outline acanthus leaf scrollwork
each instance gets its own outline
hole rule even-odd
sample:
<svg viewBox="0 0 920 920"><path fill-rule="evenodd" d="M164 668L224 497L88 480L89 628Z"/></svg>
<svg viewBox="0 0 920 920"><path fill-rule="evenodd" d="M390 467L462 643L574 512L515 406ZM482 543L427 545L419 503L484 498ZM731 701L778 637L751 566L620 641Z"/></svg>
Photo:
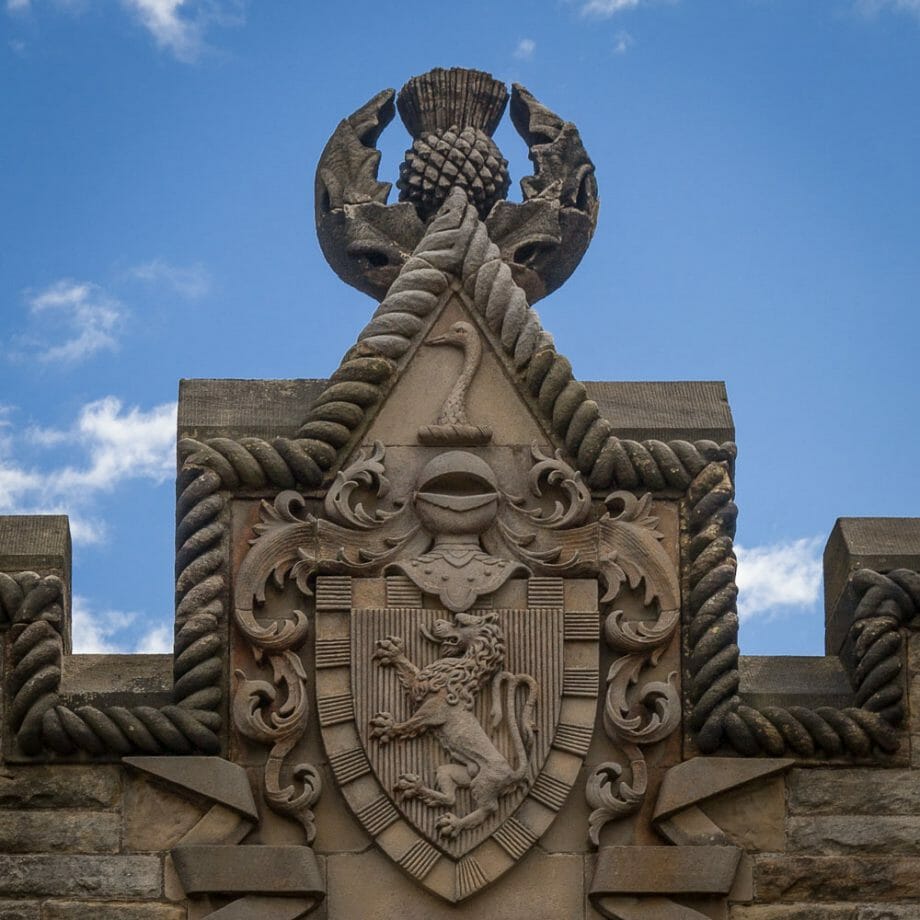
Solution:
<svg viewBox="0 0 920 920"><path fill-rule="evenodd" d="M238 572L234 611L236 627L248 642L255 663L271 669L271 680L249 678L243 670L236 670L237 681L232 703L233 720L241 735L271 748L266 761L264 777L265 798L271 809L302 822L309 843L315 835L312 807L321 793L321 777L316 767L305 762L290 769L291 782L283 782L287 759L303 736L310 716L306 677L300 651L309 634L309 619L303 611L294 608L289 615L262 625L256 617L255 605L264 605L269 581L281 590L291 578L304 596L312 595L311 579L318 573L352 572L386 561L410 544L418 529L416 524L399 531L400 509L367 511L355 495L362 487L372 489L379 500L389 491L382 463L383 447L377 442L338 475L326 498L324 511L345 526L315 517L306 511L306 501L298 492L287 490L278 494L273 503L263 501L252 545ZM349 559L342 548L347 545L359 556Z"/></svg>
<svg viewBox="0 0 920 920"><path fill-rule="evenodd" d="M664 681L654 678L654 671L678 627L680 611L677 569L662 545L663 536L651 511L652 494L639 497L624 491L613 492L605 498L606 511L596 520L585 522L590 513L590 494L559 451L552 459L534 447L529 483L534 497L543 498L542 483L561 489L563 501L556 501L553 509L528 508L521 499L510 499L499 529L511 552L526 562L535 573L564 576L595 574L605 587L601 603L611 605L626 584L633 590L644 587L642 602L658 609L654 621L631 621L621 609L609 612L604 625L604 638L615 657L608 672L603 719L608 738L620 747L633 775L630 783L617 781L625 766L614 762L601 763L590 775L585 793L593 811L589 824L589 837L597 845L602 825L639 809L647 791L647 771L641 747L664 739L679 725L681 708L673 672Z"/></svg>
<svg viewBox="0 0 920 920"><path fill-rule="evenodd" d="M469 561L480 558L502 570L499 582L524 565L531 573L564 577L595 575L604 584L603 603L611 603L626 584L634 590L644 586L643 604L658 608L655 621L631 621L619 609L608 613L603 633L615 657L608 673L604 709L604 728L631 767L632 781L614 783L624 768L620 764L602 763L590 776L587 794L593 809L589 834L596 839L604 823L637 809L645 796L645 761L640 747L667 737L679 723L680 707L673 673L663 682L653 674L679 623L679 591L676 569L662 545L663 537L651 512L651 496L616 491L605 499L606 510L593 521L590 492L560 452L551 457L534 446L528 480L530 499L513 497L499 490L492 471L479 459L463 452L445 453L428 473L432 483L446 470L460 473L479 489L475 495L443 494L426 486L424 470L412 501L392 501L382 445L376 443L338 474L324 500L322 519L307 513L305 500L297 492L280 492L272 506L264 502L256 539L239 572L236 611L237 624L251 644L257 661L266 656L274 674L272 683L241 680L237 693L240 731L273 746L266 772L266 795L271 806L291 814L293 801L303 812L306 799L280 786L282 764L303 733L308 716L298 652L307 636L308 619L295 609L288 618L263 625L254 617L253 602L263 603L269 578L282 588L289 578L308 596L315 574L371 575L394 570L408 574L425 592L431 588L415 568L432 567L431 553L445 555L445 572L468 575ZM469 607L490 585L481 585L455 596L443 586L440 594L454 613ZM481 521L467 536L442 529L459 514L478 516Z"/></svg>

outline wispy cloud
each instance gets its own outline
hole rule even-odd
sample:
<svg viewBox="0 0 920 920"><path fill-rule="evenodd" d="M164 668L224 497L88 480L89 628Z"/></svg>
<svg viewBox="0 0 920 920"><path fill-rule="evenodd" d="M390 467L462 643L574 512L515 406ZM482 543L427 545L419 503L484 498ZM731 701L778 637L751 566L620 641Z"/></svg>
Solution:
<svg viewBox="0 0 920 920"><path fill-rule="evenodd" d="M129 627L135 621L136 613L108 610L97 611L92 609L88 600L80 595L74 595L72 605L72 636L74 651L79 653L94 654L113 653L121 650L113 640L117 633Z"/></svg>
<svg viewBox="0 0 920 920"><path fill-rule="evenodd" d="M208 48L206 34L212 26L235 26L243 23L246 0L121 0L121 7L144 28L159 48L185 63L195 63ZM16 15L30 11L38 6L30 0L5 0L4 4L7 14ZM84 3L73 0L55 0L54 7L75 14L81 13Z"/></svg>
<svg viewBox="0 0 920 920"><path fill-rule="evenodd" d="M114 350L117 346L117 335L125 316L122 304L96 284L70 279L61 279L37 293L27 295L29 310L38 331L21 339L20 343L31 356L44 363L78 363L103 350Z"/></svg>
<svg viewBox="0 0 920 920"><path fill-rule="evenodd" d="M166 623L152 627L139 638L134 647L134 652L145 654L163 654L172 652L174 644L171 625Z"/></svg>
<svg viewBox="0 0 920 920"><path fill-rule="evenodd" d="M770 617L799 610L811 612L820 595L822 572L821 556L823 541L819 536L748 548L735 546L738 563L737 582L739 589L738 609L741 620L765 616Z"/></svg>
<svg viewBox="0 0 920 920"><path fill-rule="evenodd" d="M536 42L530 38L522 38L518 43L513 53L514 58L520 60L529 60L533 59L536 49Z"/></svg>
<svg viewBox="0 0 920 920"><path fill-rule="evenodd" d="M206 296L211 290L211 277L205 266L200 263L188 266L178 266L161 259L156 259L130 268L126 274L132 279L154 284L163 284L185 299L196 300Z"/></svg>
<svg viewBox="0 0 920 920"><path fill-rule="evenodd" d="M164 482L174 474L175 464L176 403L166 403L145 411L137 407L125 408L119 398L109 396L85 405L72 425L65 429L29 428L18 434L8 425L3 428L6 449L0 453L0 513L66 513L70 515L73 539L77 543L98 543L105 539L106 527L99 519L96 504L100 495L111 492L128 480L145 480L155 483ZM62 464L36 462L28 463L17 457L31 449L41 452L49 448L70 461Z"/></svg>
<svg viewBox="0 0 920 920"><path fill-rule="evenodd" d="M634 37L628 32L624 30L620 30L614 37L614 53L621 55L626 53L635 43Z"/></svg>
<svg viewBox="0 0 920 920"><path fill-rule="evenodd" d="M84 405L73 424L63 429L33 427L18 431L13 423L14 407L0 406L0 514L68 514L74 544L85 546L106 541L107 523L100 516L99 497L134 479L160 483L173 476L175 460L176 403L168 403L145 410L135 407L126 408L119 399L111 396ZM171 616L167 614L153 621L136 612L97 608L86 597L74 595L72 628L74 650L81 653L137 652L164 653L172 650ZM45 462L44 454L52 449L65 463ZM21 458L26 453L32 453L29 463Z"/></svg>
<svg viewBox="0 0 920 920"><path fill-rule="evenodd" d="M610 18L624 11L638 7L640 4L641 0L587 0L581 7L581 14L588 17L605 19Z"/></svg>
<svg viewBox="0 0 920 920"><path fill-rule="evenodd" d="M123 5L152 36L158 47L170 53L177 59L186 63L196 62L206 47L205 38L206 30L212 25L237 25L243 21L243 4L242 0L171 0L122 0Z"/></svg>
<svg viewBox="0 0 920 920"><path fill-rule="evenodd" d="M170 52L179 60L189 62L196 60L202 49L202 24L198 21L181 15L182 7L188 8L187 0L123 0L125 7L130 10L153 37L158 46Z"/></svg>
<svg viewBox="0 0 920 920"><path fill-rule="evenodd" d="M176 265L162 259L154 259L115 273L111 285L104 286L90 281L62 278L40 290L26 290L23 296L29 312L29 331L14 338L7 357L17 361L31 360L47 365L71 366L81 363L102 352L117 350L130 313L122 300L111 292L111 287L123 287L126 281L140 282L157 289L158 293L169 292L184 300L195 301L207 296L212 288L212 276L203 264Z"/></svg>
<svg viewBox="0 0 920 920"><path fill-rule="evenodd" d="M64 467L49 474L53 490L62 494L109 491L127 478L145 478L160 482L174 474L177 403L166 403L145 412L138 407L124 409L121 401L112 395L84 405L73 427L65 430L33 428L28 430L27 437L34 443L44 446L67 444L82 448L89 461L82 467Z"/></svg>
<svg viewBox="0 0 920 920"><path fill-rule="evenodd" d="M151 654L171 652L173 643L168 623L146 623L147 628L137 637L137 628L144 625L145 617L136 612L94 608L90 600L80 595L74 595L72 609L72 639L74 652L85 654L104 654L133 652Z"/></svg>

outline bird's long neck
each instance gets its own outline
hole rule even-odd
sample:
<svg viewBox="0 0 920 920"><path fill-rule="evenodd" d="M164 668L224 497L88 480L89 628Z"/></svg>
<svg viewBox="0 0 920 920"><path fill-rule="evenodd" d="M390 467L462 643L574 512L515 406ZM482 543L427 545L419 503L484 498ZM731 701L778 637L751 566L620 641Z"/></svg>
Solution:
<svg viewBox="0 0 920 920"><path fill-rule="evenodd" d="M468 424L466 409L466 396L473 377L481 362L482 346L478 336L473 335L468 338L461 347L464 353L464 360L461 372L443 406L438 424Z"/></svg>

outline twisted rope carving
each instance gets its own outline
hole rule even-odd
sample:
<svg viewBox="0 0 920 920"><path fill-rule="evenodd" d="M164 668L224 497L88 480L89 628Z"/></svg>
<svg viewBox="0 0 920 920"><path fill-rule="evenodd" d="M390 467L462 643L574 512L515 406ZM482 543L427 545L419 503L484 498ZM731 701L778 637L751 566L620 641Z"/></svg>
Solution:
<svg viewBox="0 0 920 920"><path fill-rule="evenodd" d="M25 753L35 753L41 748L41 724L44 713L55 704L61 677L61 662L64 650L60 631L64 616L64 585L57 576L41 576L33 572L23 572L12 575L0 572L0 618L10 624L12 637L11 660L12 668L8 683L10 702L9 717L11 727Z"/></svg>
<svg viewBox="0 0 920 920"><path fill-rule="evenodd" d="M202 441L190 438L182 439L178 446L180 459L185 465L214 470L228 490L268 488L287 489L298 487L317 488L322 482L324 474L335 462L340 449L347 444L364 419L365 413L379 402L395 376L396 363L359 343L351 349L314 405L296 438L276 438L271 441L253 437L239 439L213 438Z"/></svg>
<svg viewBox="0 0 920 920"><path fill-rule="evenodd" d="M159 708L148 706L70 707L60 698L61 664L64 649L60 630L63 619L63 585L57 577L23 573L16 576L0 575L0 607L13 624L10 723L22 753L35 757L46 748L63 755L81 751L94 755L219 753L222 697L221 624L225 622L225 525L222 519L227 485L213 469L200 469L188 462L179 473L177 506L176 609L173 704Z"/></svg>
<svg viewBox="0 0 920 920"><path fill-rule="evenodd" d="M856 706L844 708L768 707L759 710L744 704L739 696L737 588L735 583L736 563L733 546L737 514L731 477L726 462L712 462L699 472L688 488L689 569L688 574L690 620L686 636L691 711L688 722L702 753L713 753L724 741L741 754L779 756L788 750L802 757L851 755L868 758L875 748L891 753L899 747L895 728L903 718L903 688L900 678L903 642L899 629L920 612L920 574L902 569L884 575L868 570L857 571L850 582L860 598L849 634Z"/></svg>
<svg viewBox="0 0 920 920"><path fill-rule="evenodd" d="M735 446L707 441L639 442L617 438L582 384L575 379L569 362L555 351L552 338L544 329L478 215L462 191L454 191L430 226L373 316L315 404L295 439L183 439L178 447L183 461L214 470L230 489L317 487L373 409L396 380L399 367L452 283L459 281L542 415L551 422L552 431L593 489L684 490L710 461L734 462Z"/></svg>

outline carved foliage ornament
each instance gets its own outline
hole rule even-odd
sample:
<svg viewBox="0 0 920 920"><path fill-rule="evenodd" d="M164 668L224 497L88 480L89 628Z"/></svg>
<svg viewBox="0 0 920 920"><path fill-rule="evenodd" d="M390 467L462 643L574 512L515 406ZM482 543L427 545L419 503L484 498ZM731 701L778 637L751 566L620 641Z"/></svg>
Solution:
<svg viewBox="0 0 920 920"><path fill-rule="evenodd" d="M599 578L611 600L625 583L645 586L645 601L660 608L657 622L636 624L613 612L606 625L607 641L621 653L609 673L604 726L634 762L632 794L642 798L640 744L656 741L676 727L677 700L671 684L642 679L673 631L677 580L644 501L616 494L607 503L623 507L594 519L589 491L561 455L549 456L535 447L525 495L510 495L484 458L462 450L444 450L421 468L411 494L392 496L383 445L377 442L339 473L324 500L322 517L307 513L301 495L287 491L262 506L262 524L239 571L235 620L272 680L240 677L233 706L242 733L273 747L265 777L268 802L310 824L309 808L319 791L317 773L306 764L291 769L306 785L300 792L282 782L285 761L307 725L305 678L300 654L309 623L301 611L263 625L255 614L271 579L280 587L292 578L302 593L315 596L317 716L333 774L355 815L381 848L422 885L450 901L463 900L511 867L547 829L577 779L593 732L597 692L598 593L588 587ZM592 828L622 810L618 797L600 779L592 779L598 798ZM607 764L595 776L607 776L617 765ZM507 858L493 859L496 842Z"/></svg>

